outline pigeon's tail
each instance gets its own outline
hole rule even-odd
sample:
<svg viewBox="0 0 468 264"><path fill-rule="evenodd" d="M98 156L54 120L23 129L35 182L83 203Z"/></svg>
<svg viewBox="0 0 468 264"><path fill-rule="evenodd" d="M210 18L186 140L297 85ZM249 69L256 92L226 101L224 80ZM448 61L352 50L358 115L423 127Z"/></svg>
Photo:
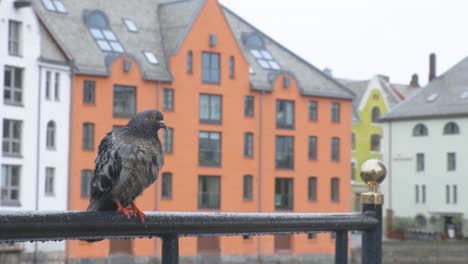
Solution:
<svg viewBox="0 0 468 264"><path fill-rule="evenodd" d="M87 209L87 211L116 211L118 207L114 201L110 199L91 199L89 205ZM101 241L104 239L97 239L95 240L83 240L91 243Z"/></svg>

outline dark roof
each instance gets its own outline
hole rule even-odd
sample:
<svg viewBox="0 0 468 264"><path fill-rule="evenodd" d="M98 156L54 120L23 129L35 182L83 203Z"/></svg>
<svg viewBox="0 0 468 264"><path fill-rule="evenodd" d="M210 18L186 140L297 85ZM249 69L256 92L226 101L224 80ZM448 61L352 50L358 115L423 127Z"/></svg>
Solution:
<svg viewBox="0 0 468 264"><path fill-rule="evenodd" d="M468 116L468 56L454 66L442 75L430 82L426 87L418 89L416 92L389 112L383 115L382 121L427 118L437 118L457 116Z"/></svg>

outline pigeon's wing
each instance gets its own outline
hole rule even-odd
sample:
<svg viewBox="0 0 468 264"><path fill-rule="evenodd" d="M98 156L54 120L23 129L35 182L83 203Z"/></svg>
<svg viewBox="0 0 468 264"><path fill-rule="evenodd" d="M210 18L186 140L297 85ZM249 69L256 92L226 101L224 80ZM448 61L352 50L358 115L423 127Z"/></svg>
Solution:
<svg viewBox="0 0 468 264"><path fill-rule="evenodd" d="M91 199L101 199L107 196L112 189L116 182L118 182L122 168L122 161L113 132L109 132L104 138L101 142L99 146L98 153L95 161L95 165L94 176L91 181Z"/></svg>

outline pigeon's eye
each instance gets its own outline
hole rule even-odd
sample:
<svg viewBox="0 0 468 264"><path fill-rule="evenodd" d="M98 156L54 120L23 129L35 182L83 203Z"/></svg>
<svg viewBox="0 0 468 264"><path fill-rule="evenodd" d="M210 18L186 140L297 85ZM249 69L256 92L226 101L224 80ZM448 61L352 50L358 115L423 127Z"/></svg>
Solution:
<svg viewBox="0 0 468 264"><path fill-rule="evenodd" d="M150 114L149 119L153 121L156 120L156 116L155 115L151 115Z"/></svg>

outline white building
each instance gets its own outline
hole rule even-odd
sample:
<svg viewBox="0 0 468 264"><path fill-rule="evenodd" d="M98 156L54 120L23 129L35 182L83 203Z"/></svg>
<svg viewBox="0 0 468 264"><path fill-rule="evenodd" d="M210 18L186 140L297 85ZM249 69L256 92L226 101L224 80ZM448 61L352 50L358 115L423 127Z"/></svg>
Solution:
<svg viewBox="0 0 468 264"><path fill-rule="evenodd" d="M1 168L0 195L0 210L63 210L67 209L70 93L70 71L64 58L40 23L33 9L33 5L28 1L1 0L0 5L0 70L1 97L0 110L0 130L2 134L0 162ZM64 251L64 242L55 243L25 244L26 250Z"/></svg>
<svg viewBox="0 0 468 264"><path fill-rule="evenodd" d="M383 159L388 169L388 178L383 182L382 190L385 195L385 208L391 208L395 216L406 217L424 216L427 221L439 223L440 231L447 231L456 225L459 230L466 229L468 223L463 224L462 220L468 218L468 178L468 148L466 144L468 140L468 73L468 57L434 80L383 116Z"/></svg>

